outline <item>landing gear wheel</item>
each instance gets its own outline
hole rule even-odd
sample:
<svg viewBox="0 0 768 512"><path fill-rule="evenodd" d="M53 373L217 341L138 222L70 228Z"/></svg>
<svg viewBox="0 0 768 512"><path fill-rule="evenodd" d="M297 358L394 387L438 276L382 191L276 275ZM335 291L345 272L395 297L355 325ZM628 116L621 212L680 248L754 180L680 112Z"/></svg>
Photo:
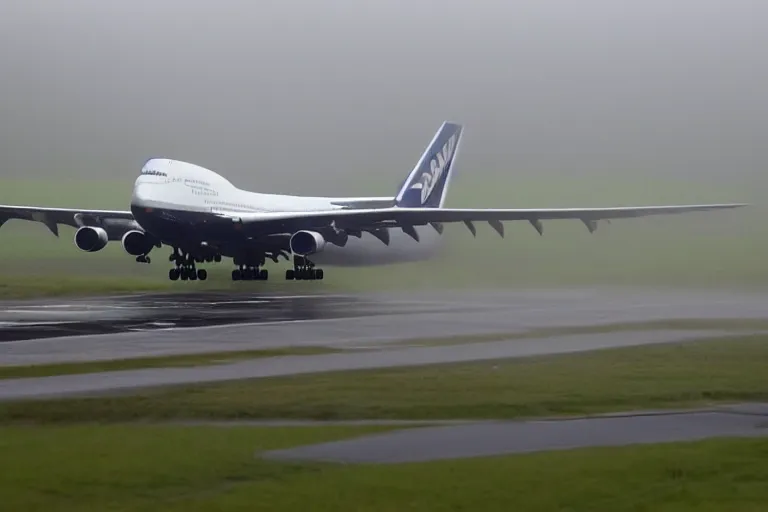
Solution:
<svg viewBox="0 0 768 512"><path fill-rule="evenodd" d="M324 277L324 273L322 269L317 269L310 267L296 267L298 268L290 269L286 270L285 277L286 280L322 280Z"/></svg>
<svg viewBox="0 0 768 512"><path fill-rule="evenodd" d="M259 272L258 277L260 280L267 281L268 279L268 271L263 269L260 271Z"/></svg>
<svg viewBox="0 0 768 512"><path fill-rule="evenodd" d="M232 271L232 281L240 281L242 278L242 274L240 270L236 269Z"/></svg>
<svg viewBox="0 0 768 512"><path fill-rule="evenodd" d="M174 268L169 271L169 279L172 281L176 281L178 280L180 276L180 272L178 269Z"/></svg>
<svg viewBox="0 0 768 512"><path fill-rule="evenodd" d="M201 269L197 270L197 278L202 281L205 281L207 278L207 271L204 269Z"/></svg>

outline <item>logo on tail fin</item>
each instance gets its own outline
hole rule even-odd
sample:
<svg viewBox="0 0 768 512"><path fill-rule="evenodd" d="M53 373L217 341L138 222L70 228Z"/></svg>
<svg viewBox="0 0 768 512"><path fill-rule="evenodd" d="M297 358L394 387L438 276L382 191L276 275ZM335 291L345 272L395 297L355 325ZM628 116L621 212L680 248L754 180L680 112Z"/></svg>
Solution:
<svg viewBox="0 0 768 512"><path fill-rule="evenodd" d="M435 186L445 170L449 166L456 147L457 135L453 134L449 139L431 160L429 164L429 170L423 173L419 180L414 186L414 188L421 187L421 200L422 204L426 203Z"/></svg>
<svg viewBox="0 0 768 512"><path fill-rule="evenodd" d="M462 131L461 125L454 123L444 122L433 138L416 165L401 186L396 197L396 205L402 207L440 208L444 202L453 165L460 143Z"/></svg>

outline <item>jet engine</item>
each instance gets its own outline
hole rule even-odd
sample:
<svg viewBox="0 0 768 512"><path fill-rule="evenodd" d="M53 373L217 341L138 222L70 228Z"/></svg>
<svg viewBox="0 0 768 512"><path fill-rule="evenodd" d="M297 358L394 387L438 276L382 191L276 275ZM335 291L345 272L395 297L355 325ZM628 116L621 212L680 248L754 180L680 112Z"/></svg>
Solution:
<svg viewBox="0 0 768 512"><path fill-rule="evenodd" d="M97 227L85 226L78 229L75 234L74 240L77 247L83 251L88 252L96 252L102 250L108 244L108 234L103 228Z"/></svg>
<svg viewBox="0 0 768 512"><path fill-rule="evenodd" d="M135 256L140 256L148 254L155 245L148 235L142 231L132 230L124 234L121 240L122 248L129 254Z"/></svg>
<svg viewBox="0 0 768 512"><path fill-rule="evenodd" d="M293 234L290 239L289 245L292 252L300 256L305 256L322 251L326 244L325 238L318 232L302 230Z"/></svg>

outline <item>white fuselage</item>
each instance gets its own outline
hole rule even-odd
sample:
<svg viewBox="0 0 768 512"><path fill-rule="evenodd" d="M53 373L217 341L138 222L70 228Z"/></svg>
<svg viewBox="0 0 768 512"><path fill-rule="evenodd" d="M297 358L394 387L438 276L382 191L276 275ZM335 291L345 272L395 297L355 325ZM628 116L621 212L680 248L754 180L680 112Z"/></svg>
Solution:
<svg viewBox="0 0 768 512"><path fill-rule="evenodd" d="M147 231L169 245L180 247L195 245L206 241L217 234L204 229L217 214L235 215L249 213L318 211L344 208L343 204L388 205L392 198L336 198L262 194L239 189L222 176L208 169L190 163L164 159L152 159L145 164L135 183L131 203L131 208L138 223ZM369 233L363 233L360 238L350 237L346 245L341 247L328 243L322 251L311 255L312 261L319 264L353 266L376 265L429 259L438 253L440 236L435 230L428 226L418 228L419 242L398 229L390 229L390 245L386 245ZM232 239L231 244L240 243Z"/></svg>

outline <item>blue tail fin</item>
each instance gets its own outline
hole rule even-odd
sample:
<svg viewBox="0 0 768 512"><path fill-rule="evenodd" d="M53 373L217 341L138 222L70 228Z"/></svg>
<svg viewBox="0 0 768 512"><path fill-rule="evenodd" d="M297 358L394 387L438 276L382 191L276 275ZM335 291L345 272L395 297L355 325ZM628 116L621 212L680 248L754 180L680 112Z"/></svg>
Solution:
<svg viewBox="0 0 768 512"><path fill-rule="evenodd" d="M437 132L415 167L411 172L396 196L396 207L417 207L440 208L444 204L451 177L451 172L461 139L463 129L461 125L445 121Z"/></svg>

